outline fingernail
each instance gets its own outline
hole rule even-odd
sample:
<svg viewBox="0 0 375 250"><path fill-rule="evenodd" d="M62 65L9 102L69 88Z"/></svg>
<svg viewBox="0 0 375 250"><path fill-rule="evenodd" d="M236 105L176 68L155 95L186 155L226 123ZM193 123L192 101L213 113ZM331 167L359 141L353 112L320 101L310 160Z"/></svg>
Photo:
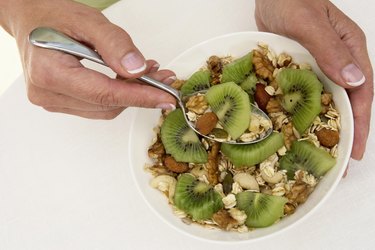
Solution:
<svg viewBox="0 0 375 250"><path fill-rule="evenodd" d="M171 76L169 77L164 80L162 81L167 84L171 84L176 81L177 77L175 76Z"/></svg>
<svg viewBox="0 0 375 250"><path fill-rule="evenodd" d="M141 72L145 70L147 66L143 57L137 53L131 52L123 57L121 61L122 66L131 74L135 74Z"/></svg>
<svg viewBox="0 0 375 250"><path fill-rule="evenodd" d="M353 64L349 64L342 69L342 76L348 85L353 86L358 86L362 85L365 81L366 80L365 77L362 72L357 66Z"/></svg>
<svg viewBox="0 0 375 250"><path fill-rule="evenodd" d="M159 104L155 107L158 108L165 110L175 110L176 108L176 106L170 103L163 103Z"/></svg>

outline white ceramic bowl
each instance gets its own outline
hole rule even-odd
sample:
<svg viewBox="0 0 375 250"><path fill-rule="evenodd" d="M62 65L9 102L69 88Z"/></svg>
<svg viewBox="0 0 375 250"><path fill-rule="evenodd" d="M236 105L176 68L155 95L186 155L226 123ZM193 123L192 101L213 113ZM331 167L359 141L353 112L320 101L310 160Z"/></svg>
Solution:
<svg viewBox="0 0 375 250"><path fill-rule="evenodd" d="M140 192L146 202L161 219L178 230L193 237L210 241L221 242L227 242L250 241L270 236L289 228L306 219L324 202L333 191L342 177L349 160L353 139L353 122L351 106L345 90L331 82L320 70L312 56L300 45L294 41L274 34L257 32L240 32L214 38L201 43L189 49L173 60L167 67L175 72L180 79L185 79L205 64L206 60L212 55L222 56L227 55L238 57L257 47L258 42L265 42L277 54L284 52L290 54L295 62L300 63L306 62L310 64L328 91L332 92L334 101L342 117L342 127L338 149L337 165L327 173L305 203L298 207L294 214L269 227L255 230L247 233L227 232L216 230L210 230L197 225L186 225L174 214L164 195L150 186L151 174L144 171L144 164L148 162L147 150L154 135L153 128L157 123L160 115L160 110L144 109L135 109L130 132L128 157L132 172Z"/></svg>

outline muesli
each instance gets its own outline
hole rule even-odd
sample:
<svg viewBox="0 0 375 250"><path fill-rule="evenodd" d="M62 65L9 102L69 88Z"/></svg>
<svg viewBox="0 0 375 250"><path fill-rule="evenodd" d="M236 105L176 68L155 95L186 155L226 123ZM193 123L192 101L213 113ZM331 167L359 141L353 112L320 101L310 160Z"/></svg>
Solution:
<svg viewBox="0 0 375 250"><path fill-rule="evenodd" d="M300 204L304 203L326 172L336 164L337 148L340 137L340 115L336 109L331 93L325 91L322 84L308 64L294 62L292 57L285 53L277 55L265 44L259 42L259 46L240 58L214 55L210 57L205 64L187 80L178 80L172 85L186 95L205 89L209 89L208 93L190 96L186 104L188 118L200 132L215 138L221 138L224 142L229 140L246 141L256 139L269 129L273 129L272 134L261 142L247 145L233 145L210 140L199 136L187 125L180 108L170 112L163 112L158 125L154 128L155 136L147 152L153 164L146 164L146 170L153 174L151 185L165 194L176 215L186 223L197 223L206 227L241 232L246 232L255 228L269 226L286 216L293 214ZM248 108L251 103L255 104L271 118L272 124L260 116L250 114Z"/></svg>

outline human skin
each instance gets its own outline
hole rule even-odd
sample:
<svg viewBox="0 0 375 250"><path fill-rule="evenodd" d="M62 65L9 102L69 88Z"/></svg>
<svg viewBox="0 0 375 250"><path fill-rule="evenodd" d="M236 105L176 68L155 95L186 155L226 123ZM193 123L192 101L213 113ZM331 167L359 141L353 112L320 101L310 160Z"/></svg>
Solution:
<svg viewBox="0 0 375 250"><path fill-rule="evenodd" d="M359 160L363 157L369 132L372 102L374 93L373 84L373 71L368 54L365 35L358 25L357 25L328 0L256 0L255 18L260 31L273 32L288 37L297 41L309 51L313 55L322 71L335 83L342 86L346 89L352 105L354 120L354 141L351 156L354 159Z"/></svg>
<svg viewBox="0 0 375 250"><path fill-rule="evenodd" d="M169 109L173 108L175 104L175 99L167 93L155 88L141 83L134 79L144 74L148 74L155 79L168 83L174 82L175 74L168 70L158 70L159 64L154 60L146 60L134 44L130 36L124 30L110 22L100 11L82 4L67 0L54 1L48 0L0 0L0 25L16 39L24 72L28 98L33 103L49 111L66 113L94 119L112 119L122 112L126 107L133 106ZM97 50L108 66L124 80L114 79L93 70L83 67L78 58L64 53L35 47L28 42L28 36L33 29L40 26L49 27L56 29Z"/></svg>

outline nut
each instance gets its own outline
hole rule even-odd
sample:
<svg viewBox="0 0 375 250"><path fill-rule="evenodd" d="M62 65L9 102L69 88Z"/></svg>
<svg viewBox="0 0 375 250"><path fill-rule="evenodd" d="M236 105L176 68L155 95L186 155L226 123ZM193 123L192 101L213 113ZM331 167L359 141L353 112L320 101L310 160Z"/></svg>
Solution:
<svg viewBox="0 0 375 250"><path fill-rule="evenodd" d="M321 96L321 103L326 106L328 106L332 101L332 94L327 92L324 92Z"/></svg>
<svg viewBox="0 0 375 250"><path fill-rule="evenodd" d="M215 223L222 229L227 230L229 230L239 223L233 218L232 217L227 210L222 209L214 214L212 218Z"/></svg>
<svg viewBox="0 0 375 250"><path fill-rule="evenodd" d="M158 138L156 142L148 149L148 155L151 159L155 159L160 160L165 154L165 150L163 145L160 139Z"/></svg>
<svg viewBox="0 0 375 250"><path fill-rule="evenodd" d="M218 118L216 114L212 112L209 112L205 113L197 119L196 124L195 123L196 128L200 133L204 135L208 135L215 127L218 121Z"/></svg>
<svg viewBox="0 0 375 250"><path fill-rule="evenodd" d="M151 180L151 183L150 183L153 188L157 188L159 190L163 192L169 197L169 200L172 204L173 202L173 198L177 181L174 177L167 175L159 175Z"/></svg>
<svg viewBox="0 0 375 250"><path fill-rule="evenodd" d="M237 173L233 178L233 180L239 184L242 188L249 190L259 191L259 186L255 178L251 175L247 173Z"/></svg>
<svg viewBox="0 0 375 250"><path fill-rule="evenodd" d="M278 98L272 97L271 97L267 103L266 108L266 112L269 113L273 113L282 112L283 110L282 106Z"/></svg>
<svg viewBox="0 0 375 250"><path fill-rule="evenodd" d="M185 80L180 80L178 79L174 81L171 85L171 87L176 88L174 89L180 90L182 86L185 82Z"/></svg>
<svg viewBox="0 0 375 250"><path fill-rule="evenodd" d="M313 188L307 184L302 182L296 182L292 187L290 191L286 194L286 196L289 200L291 202L299 204L304 203L307 199L310 194L313 190Z"/></svg>
<svg viewBox="0 0 375 250"><path fill-rule="evenodd" d="M269 174L266 170L266 168L262 170L261 173L262 178L268 183L273 184L279 183L283 178L283 174L281 172L277 172L272 175Z"/></svg>
<svg viewBox="0 0 375 250"><path fill-rule="evenodd" d="M315 132L316 136L317 136L320 143L323 146L330 148L336 145L339 141L340 136L338 131L332 130L327 128L323 128Z"/></svg>
<svg viewBox="0 0 375 250"><path fill-rule="evenodd" d="M182 173L186 172L189 168L187 163L179 162L178 162L171 156L166 156L163 161L166 168L171 171L175 173Z"/></svg>
<svg viewBox="0 0 375 250"><path fill-rule="evenodd" d="M284 143L286 147L288 150L290 149L293 142L294 141L297 139L294 133L293 129L293 125L290 121L288 124L283 125L281 130L284 135Z"/></svg>
<svg viewBox="0 0 375 250"><path fill-rule="evenodd" d="M192 95L186 103L186 107L188 110L193 112L197 114L203 114L208 108L208 104L205 99L204 95L194 95L193 97Z"/></svg>
<svg viewBox="0 0 375 250"><path fill-rule="evenodd" d="M193 169L189 172L192 174L196 177L199 178L203 176L203 175L207 176L208 174L208 173L204 166L203 165L199 165L192 168Z"/></svg>
<svg viewBox="0 0 375 250"><path fill-rule="evenodd" d="M210 69L211 75L211 84L214 85L220 83L222 71L223 65L221 59L217 56L212 56L208 59L207 63L209 71Z"/></svg>
<svg viewBox="0 0 375 250"><path fill-rule="evenodd" d="M271 82L274 79L273 74L274 68L271 61L264 55L261 52L257 50L253 50L253 62L256 74L261 78L264 80L267 80Z"/></svg>
<svg viewBox="0 0 375 250"><path fill-rule="evenodd" d="M292 61L292 57L289 55L285 53L280 53L282 54L279 54L277 61L277 65L280 67L285 67L289 65Z"/></svg>

